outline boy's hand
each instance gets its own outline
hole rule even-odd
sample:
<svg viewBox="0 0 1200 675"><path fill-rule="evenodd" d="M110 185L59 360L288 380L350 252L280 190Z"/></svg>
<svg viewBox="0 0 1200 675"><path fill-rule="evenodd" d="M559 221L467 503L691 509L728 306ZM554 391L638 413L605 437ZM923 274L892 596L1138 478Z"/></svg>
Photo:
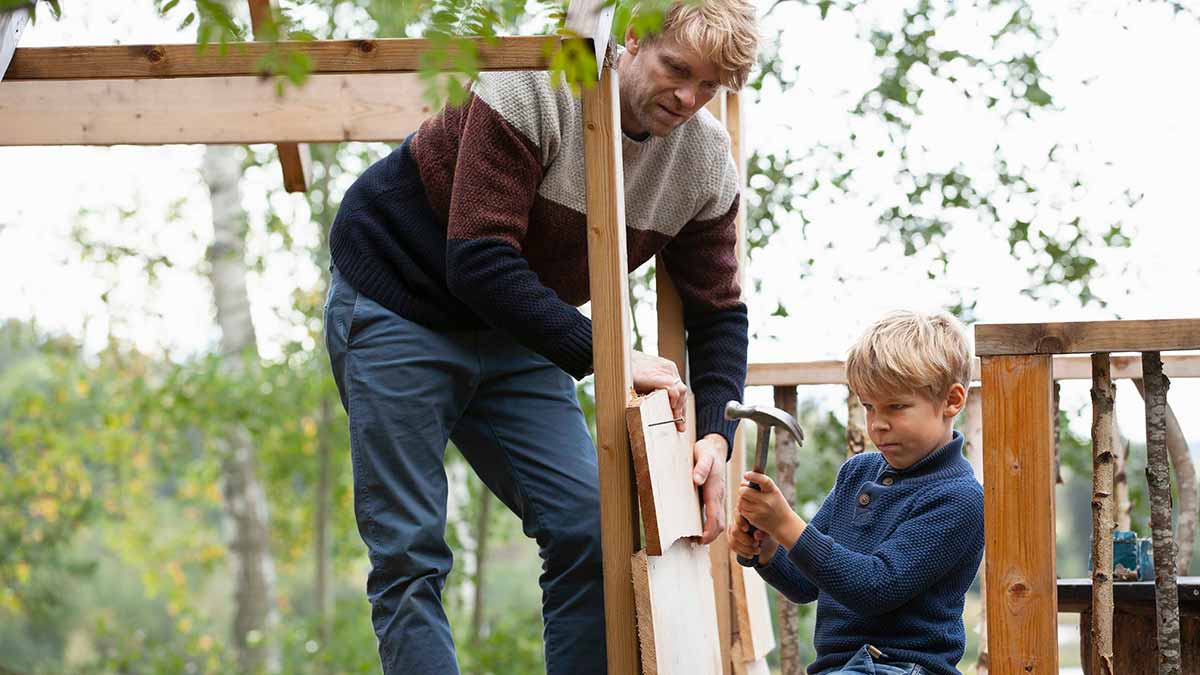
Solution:
<svg viewBox="0 0 1200 675"><path fill-rule="evenodd" d="M759 566L768 564L778 548L778 544L771 537L761 530L756 530L752 536L748 531L751 525L744 517L739 515L734 526L731 530L729 539L731 548L738 554L744 557L752 557L757 556Z"/></svg>
<svg viewBox="0 0 1200 675"><path fill-rule="evenodd" d="M793 512L776 485L769 476L754 472L746 472L739 491L738 512L749 522L789 549L793 546L806 526L805 522ZM755 490L749 486L749 482L757 483L762 490Z"/></svg>
<svg viewBox="0 0 1200 675"><path fill-rule="evenodd" d="M708 434L695 443L693 449L694 454L693 483L700 488L704 510L702 544L711 544L725 529L725 496L727 443L724 437L717 434Z"/></svg>

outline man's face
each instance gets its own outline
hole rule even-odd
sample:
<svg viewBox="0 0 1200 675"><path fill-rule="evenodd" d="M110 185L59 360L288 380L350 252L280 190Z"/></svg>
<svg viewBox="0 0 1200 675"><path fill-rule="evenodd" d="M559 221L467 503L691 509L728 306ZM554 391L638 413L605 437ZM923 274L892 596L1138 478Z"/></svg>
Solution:
<svg viewBox="0 0 1200 675"><path fill-rule="evenodd" d="M655 136L666 136L710 101L719 89L720 70L716 65L694 51L680 45L672 35L661 35L649 43L638 40L631 29L626 34L626 51L618 66L620 82L621 124L626 133L634 135L651 134Z"/></svg>

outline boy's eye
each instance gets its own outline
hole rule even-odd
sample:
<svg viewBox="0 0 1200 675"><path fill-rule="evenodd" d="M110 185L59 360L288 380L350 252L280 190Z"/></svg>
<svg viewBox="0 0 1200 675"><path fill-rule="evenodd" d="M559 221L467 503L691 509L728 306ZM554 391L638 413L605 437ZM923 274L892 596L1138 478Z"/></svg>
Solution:
<svg viewBox="0 0 1200 675"><path fill-rule="evenodd" d="M896 404L891 404L890 407L893 410L901 410L908 406L905 405L907 404L898 403L894 403Z"/></svg>

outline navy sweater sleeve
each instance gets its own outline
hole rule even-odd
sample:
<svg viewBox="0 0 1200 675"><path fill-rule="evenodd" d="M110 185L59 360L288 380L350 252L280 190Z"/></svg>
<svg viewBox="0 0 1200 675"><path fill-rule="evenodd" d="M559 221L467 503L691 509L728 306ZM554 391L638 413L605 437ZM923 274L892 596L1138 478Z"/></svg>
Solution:
<svg viewBox="0 0 1200 675"><path fill-rule="evenodd" d="M893 611L925 591L946 574L960 565L963 559L981 549L983 510L982 489L964 483L938 485L919 500L893 533L869 553L857 553L839 544L818 528L808 527L788 553L788 558L804 576L834 599L852 611L862 615L878 615Z"/></svg>

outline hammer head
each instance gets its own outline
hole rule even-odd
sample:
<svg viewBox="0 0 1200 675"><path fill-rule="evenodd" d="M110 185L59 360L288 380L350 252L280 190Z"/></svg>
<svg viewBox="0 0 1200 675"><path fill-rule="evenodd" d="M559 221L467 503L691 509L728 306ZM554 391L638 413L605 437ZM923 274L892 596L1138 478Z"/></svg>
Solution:
<svg viewBox="0 0 1200 675"><path fill-rule="evenodd" d="M761 428L774 427L785 429L792 434L798 445L802 446L805 438L804 433L794 416L778 408L770 406L764 406L744 405L736 401L729 401L726 406L724 415L727 420L747 419L752 421Z"/></svg>

